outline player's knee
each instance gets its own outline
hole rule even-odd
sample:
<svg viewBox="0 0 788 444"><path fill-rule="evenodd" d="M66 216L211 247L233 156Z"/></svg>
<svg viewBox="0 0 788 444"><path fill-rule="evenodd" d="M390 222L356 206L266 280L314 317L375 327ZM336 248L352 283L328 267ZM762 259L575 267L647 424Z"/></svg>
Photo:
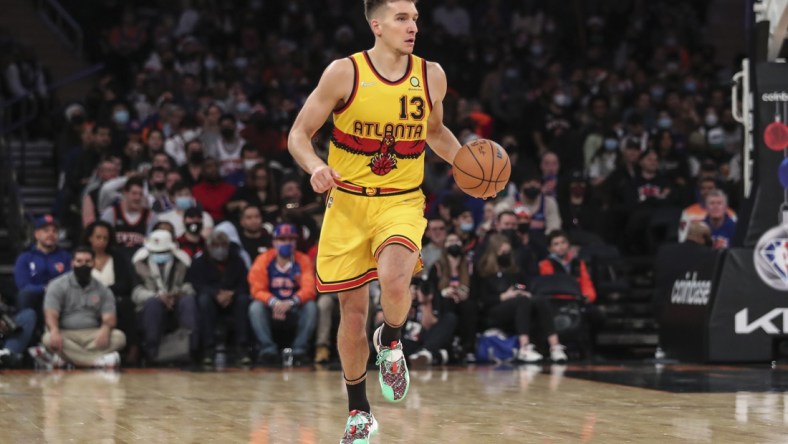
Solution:
<svg viewBox="0 0 788 444"><path fill-rule="evenodd" d="M388 270L379 270L379 279L382 292L389 294L395 293L405 295L408 293L408 289L411 279L411 272L401 269L390 269Z"/></svg>
<svg viewBox="0 0 788 444"><path fill-rule="evenodd" d="M365 332L367 320L366 313L353 312L349 313L343 312L341 319L341 325L345 333L353 336L360 335L365 335Z"/></svg>

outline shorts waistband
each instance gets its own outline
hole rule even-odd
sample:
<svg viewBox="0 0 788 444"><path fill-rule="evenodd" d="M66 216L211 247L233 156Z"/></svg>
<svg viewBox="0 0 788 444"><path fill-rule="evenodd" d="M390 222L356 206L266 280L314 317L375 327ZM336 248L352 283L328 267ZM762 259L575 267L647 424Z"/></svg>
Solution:
<svg viewBox="0 0 788 444"><path fill-rule="evenodd" d="M366 187L353 184L348 182L339 181L335 181L338 190L351 194L369 197L388 196L405 194L414 192L419 190L419 187L408 189L385 188L373 187Z"/></svg>

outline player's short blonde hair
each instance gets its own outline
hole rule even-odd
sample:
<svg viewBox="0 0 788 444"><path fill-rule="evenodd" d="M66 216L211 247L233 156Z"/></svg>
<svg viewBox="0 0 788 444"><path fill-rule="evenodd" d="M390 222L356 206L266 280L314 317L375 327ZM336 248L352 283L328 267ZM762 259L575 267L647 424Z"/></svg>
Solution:
<svg viewBox="0 0 788 444"><path fill-rule="evenodd" d="M397 0L364 0L364 10L365 16L368 21L371 20L371 17L378 8L383 5L389 2L394 1L399 1ZM418 0L408 0L415 4L416 4Z"/></svg>

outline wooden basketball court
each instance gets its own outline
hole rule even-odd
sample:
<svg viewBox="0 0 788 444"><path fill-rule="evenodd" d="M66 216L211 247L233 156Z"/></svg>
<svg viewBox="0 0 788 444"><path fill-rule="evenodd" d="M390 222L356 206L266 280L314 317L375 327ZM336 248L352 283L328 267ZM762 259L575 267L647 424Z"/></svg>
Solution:
<svg viewBox="0 0 788 444"><path fill-rule="evenodd" d="M372 371L368 385L373 409L381 427L375 443L531 443L588 442L608 443L729 442L785 442L788 438L788 371L779 368L575 366L564 366L438 369L412 372L412 388L402 405L385 404ZM118 373L83 371L61 372L0 372L0 443L163 443L337 443L344 427L346 399L340 372L335 371L291 370L261 370L194 373L174 370L135 370Z"/></svg>

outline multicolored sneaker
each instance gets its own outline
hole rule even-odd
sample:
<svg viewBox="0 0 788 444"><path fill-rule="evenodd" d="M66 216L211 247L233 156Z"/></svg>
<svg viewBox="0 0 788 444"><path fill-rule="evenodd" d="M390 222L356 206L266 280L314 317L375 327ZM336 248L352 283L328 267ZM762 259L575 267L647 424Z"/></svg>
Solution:
<svg viewBox="0 0 788 444"><path fill-rule="evenodd" d="M352 410L348 419L343 436L339 444L369 444L371 437L377 433L378 429L378 424L373 415L370 413L358 410Z"/></svg>
<svg viewBox="0 0 788 444"><path fill-rule="evenodd" d="M379 380L384 398L388 401L393 402L399 402L403 400L407 394L410 380L405 358L402 348L401 341L393 341L388 348L380 343L380 337L382 330L382 325L373 333L373 343L377 352L376 365L380 366Z"/></svg>

